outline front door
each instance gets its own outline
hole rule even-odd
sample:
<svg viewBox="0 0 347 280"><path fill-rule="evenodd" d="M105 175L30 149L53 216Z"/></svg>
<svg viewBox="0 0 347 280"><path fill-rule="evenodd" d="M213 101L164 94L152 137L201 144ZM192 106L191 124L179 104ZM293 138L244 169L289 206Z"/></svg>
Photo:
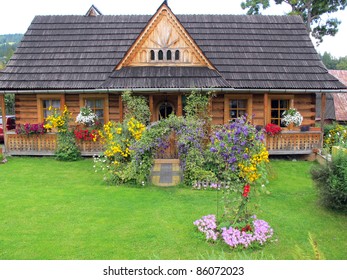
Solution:
<svg viewBox="0 0 347 280"><path fill-rule="evenodd" d="M155 111L156 120L162 120L166 118L171 114L176 114L176 110L175 106L177 102L175 102L177 98L177 97L172 96L166 97L167 96L160 98L157 99ZM156 158L161 159L177 159L178 157L178 153L175 133L173 132L172 132L168 139L168 140L164 148L161 148L158 152L156 156Z"/></svg>

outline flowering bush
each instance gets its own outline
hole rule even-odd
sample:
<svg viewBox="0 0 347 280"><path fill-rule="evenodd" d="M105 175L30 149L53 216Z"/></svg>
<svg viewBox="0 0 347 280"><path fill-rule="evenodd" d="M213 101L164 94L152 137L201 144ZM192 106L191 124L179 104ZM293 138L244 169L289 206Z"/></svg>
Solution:
<svg viewBox="0 0 347 280"><path fill-rule="evenodd" d="M281 122L283 125L288 126L292 123L296 126L300 126L303 120L303 118L301 114L294 108L290 108L282 113L282 117Z"/></svg>
<svg viewBox="0 0 347 280"><path fill-rule="evenodd" d="M25 124L18 124L16 128L16 134L28 135L41 135L47 132L47 131L44 126L44 123L33 124L27 123Z"/></svg>
<svg viewBox="0 0 347 280"><path fill-rule="evenodd" d="M201 232L205 234L206 238L206 240L212 240L216 241L219 235L217 228L216 218L215 215L206 215L208 216L203 216L201 219L197 220L193 223L198 229Z"/></svg>
<svg viewBox="0 0 347 280"><path fill-rule="evenodd" d="M130 148L133 143L140 140L145 129L145 126L134 118L130 118L129 120L124 120L123 123L108 122L99 133L100 141L105 145L105 151L101 157L94 157L94 167L96 171L102 171L104 174L104 179L117 184L127 182L125 181L133 180L137 174L133 169L133 163L131 163L131 150Z"/></svg>
<svg viewBox="0 0 347 280"><path fill-rule="evenodd" d="M253 210L250 206L255 207L255 204L249 206L249 201L256 196L259 192L264 190L264 185L267 181L267 174L266 165L268 162L268 153L263 142L264 136L263 131L259 131L252 125L248 119L244 116L237 119L233 122L223 126L213 132L211 139L210 151L212 155L209 159L219 182L226 182L224 185L220 184L222 192L223 220L229 223L233 226L238 223L248 221Z"/></svg>
<svg viewBox="0 0 347 280"><path fill-rule="evenodd" d="M45 119L45 123L44 128L48 130L49 131L56 128L59 132L67 132L68 130L68 125L71 118L71 114L68 110L66 106L64 106L64 111L60 113L60 110L56 108L52 108L50 105L49 109L50 113L48 117Z"/></svg>
<svg viewBox="0 0 347 280"><path fill-rule="evenodd" d="M281 127L275 124L270 123L265 126L265 132L269 135L274 136L280 133L282 129L281 128Z"/></svg>
<svg viewBox="0 0 347 280"><path fill-rule="evenodd" d="M332 129L331 128L325 136L324 134L324 147L329 151L327 152L331 152L332 146L340 145L342 146L346 146L345 143L347 143L347 128L341 125L337 124Z"/></svg>
<svg viewBox="0 0 347 280"><path fill-rule="evenodd" d="M273 230L266 221L257 219L256 216L252 216L252 220L251 222L239 227L231 227L233 226L219 228L215 215L207 215L198 220L196 220L193 224L197 227L198 231L203 233L208 241L215 241L220 238L228 245L232 248L242 247L247 248L256 244L262 245L269 239L273 236Z"/></svg>
<svg viewBox="0 0 347 280"><path fill-rule="evenodd" d="M59 109L50 107L49 110L52 113L46 118L44 128L50 130L57 129L58 134L57 137L57 148L55 154L57 160L68 161L74 161L79 159L81 155L79 148L77 146L75 137L73 132L69 128L69 123L71 120L71 114L66 106L64 106L64 111L61 113Z"/></svg>
<svg viewBox="0 0 347 280"><path fill-rule="evenodd" d="M77 115L76 119L76 123L82 124L86 126L91 126L95 125L97 120L98 120L98 117L93 111L90 107L86 106L87 107L82 107L79 114Z"/></svg>

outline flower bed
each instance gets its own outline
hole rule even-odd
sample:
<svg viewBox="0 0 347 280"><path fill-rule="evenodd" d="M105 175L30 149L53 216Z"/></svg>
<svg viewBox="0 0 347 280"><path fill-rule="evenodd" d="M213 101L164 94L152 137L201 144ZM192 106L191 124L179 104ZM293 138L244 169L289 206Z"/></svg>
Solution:
<svg viewBox="0 0 347 280"><path fill-rule="evenodd" d="M262 245L270 239L273 235L273 230L266 221L258 219L254 215L251 222L243 225L235 226L227 226L221 227L218 223L215 215L207 215L197 220L193 223L197 228L199 232L203 233L207 241L216 241L220 239L232 248L240 247L245 248L252 247L258 245Z"/></svg>

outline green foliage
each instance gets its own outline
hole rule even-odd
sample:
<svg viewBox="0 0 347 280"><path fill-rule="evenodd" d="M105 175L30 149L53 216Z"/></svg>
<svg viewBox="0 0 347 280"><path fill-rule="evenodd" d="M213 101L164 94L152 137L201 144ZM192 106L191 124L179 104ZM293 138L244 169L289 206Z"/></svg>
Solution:
<svg viewBox="0 0 347 280"><path fill-rule="evenodd" d="M55 156L57 160L64 161L75 161L80 159L81 158L81 154L79 149L76 143L76 139L73 132L69 131L65 131L67 132L58 132L57 137L57 149L55 152Z"/></svg>
<svg viewBox="0 0 347 280"><path fill-rule="evenodd" d="M15 113L15 95L13 94L5 94L5 102L6 110L6 114L10 114L10 115Z"/></svg>
<svg viewBox="0 0 347 280"><path fill-rule="evenodd" d="M0 35L0 70L3 68L12 56L18 45L23 36L22 34L9 34L5 35Z"/></svg>
<svg viewBox="0 0 347 280"><path fill-rule="evenodd" d="M323 37L328 35L333 36L337 33L339 24L341 23L337 18L327 17L325 15L330 15L340 10L344 10L347 5L347 0L317 0L313 1L301 0L274 0L275 4L278 5L286 4L290 6L292 10L289 14L294 15L299 15L302 17L307 29L316 40L318 44L323 41ZM270 7L270 4L268 0L247 0L241 4L242 9L248 9L246 14L260 14L262 9L266 9Z"/></svg>
<svg viewBox="0 0 347 280"><path fill-rule="evenodd" d="M125 120L129 119L133 117L134 118L143 124L147 125L150 121L150 117L151 113L148 104L147 100L142 96L137 96L133 95L130 91L127 91L122 94L122 99L125 104Z"/></svg>
<svg viewBox="0 0 347 280"><path fill-rule="evenodd" d="M347 145L347 127L335 123L332 125L328 125L324 127L324 148L330 153L333 146L337 146L346 147Z"/></svg>
<svg viewBox="0 0 347 280"><path fill-rule="evenodd" d="M325 65L327 69L340 70L347 70L347 56L338 58L334 57L329 53L325 51L323 55L320 54L320 56L324 65Z"/></svg>
<svg viewBox="0 0 347 280"><path fill-rule="evenodd" d="M347 211L347 155L341 153L333 157L331 162L328 162L324 165L317 167L316 165L311 171L312 177L318 190L320 201L323 205L329 208L336 210Z"/></svg>

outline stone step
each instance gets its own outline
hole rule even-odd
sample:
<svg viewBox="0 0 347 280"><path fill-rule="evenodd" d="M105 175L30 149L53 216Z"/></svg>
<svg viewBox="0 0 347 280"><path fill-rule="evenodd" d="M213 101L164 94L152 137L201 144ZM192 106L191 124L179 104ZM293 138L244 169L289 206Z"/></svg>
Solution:
<svg viewBox="0 0 347 280"><path fill-rule="evenodd" d="M182 182L183 176L183 175L182 171L180 167L180 163L179 159L155 159L154 164L151 171L150 178L152 184L159 186L173 186L177 185Z"/></svg>

